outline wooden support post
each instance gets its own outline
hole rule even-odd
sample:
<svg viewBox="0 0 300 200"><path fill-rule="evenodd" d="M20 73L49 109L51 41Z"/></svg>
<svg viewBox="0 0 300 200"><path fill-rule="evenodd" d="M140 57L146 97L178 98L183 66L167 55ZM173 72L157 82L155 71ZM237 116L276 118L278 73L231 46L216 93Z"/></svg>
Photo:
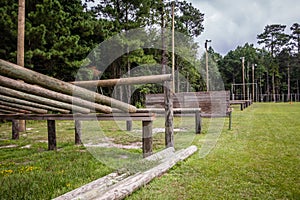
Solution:
<svg viewBox="0 0 300 200"><path fill-rule="evenodd" d="M202 123L200 113L199 111L195 111L195 132L196 134L200 134L201 132L201 125Z"/></svg>
<svg viewBox="0 0 300 200"><path fill-rule="evenodd" d="M12 120L12 139L15 140L19 139L19 120Z"/></svg>
<svg viewBox="0 0 300 200"><path fill-rule="evenodd" d="M143 156L144 158L149 156L152 155L152 121L142 121L142 138L143 136L142 140Z"/></svg>
<svg viewBox="0 0 300 200"><path fill-rule="evenodd" d="M80 120L75 120L75 144L78 145L82 144L81 140L82 130L82 124Z"/></svg>
<svg viewBox="0 0 300 200"><path fill-rule="evenodd" d="M48 134L48 150L56 150L56 133L55 120L47 120Z"/></svg>
<svg viewBox="0 0 300 200"><path fill-rule="evenodd" d="M132 131L132 121L128 120L130 121L126 121L126 127L127 131Z"/></svg>
<svg viewBox="0 0 300 200"><path fill-rule="evenodd" d="M244 103L241 103L241 111L243 111L244 107Z"/></svg>
<svg viewBox="0 0 300 200"><path fill-rule="evenodd" d="M174 137L173 118L173 94L171 90L172 84L172 82L170 81L165 81L164 93L165 97L164 96L165 106L165 144L167 148L170 147L174 147Z"/></svg>
<svg viewBox="0 0 300 200"><path fill-rule="evenodd" d="M232 112L229 112L229 130L231 130L232 124Z"/></svg>

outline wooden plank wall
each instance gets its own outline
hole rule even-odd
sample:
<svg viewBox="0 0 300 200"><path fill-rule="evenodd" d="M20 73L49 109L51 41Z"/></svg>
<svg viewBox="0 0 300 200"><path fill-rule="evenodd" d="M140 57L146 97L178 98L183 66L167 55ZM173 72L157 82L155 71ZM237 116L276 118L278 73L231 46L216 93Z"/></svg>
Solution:
<svg viewBox="0 0 300 200"><path fill-rule="evenodd" d="M173 104L174 108L201 108L201 113L206 114L225 114L227 113L229 108L230 108L230 92L228 91L211 91L209 92L190 92L176 93L173 100ZM163 108L164 106L164 95L162 94L150 94L146 95L146 107L149 108Z"/></svg>

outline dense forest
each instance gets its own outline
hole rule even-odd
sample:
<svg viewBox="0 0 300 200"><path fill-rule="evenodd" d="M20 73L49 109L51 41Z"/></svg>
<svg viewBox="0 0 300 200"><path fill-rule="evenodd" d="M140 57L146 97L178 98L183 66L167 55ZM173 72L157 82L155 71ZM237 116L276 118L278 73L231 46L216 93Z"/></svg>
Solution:
<svg viewBox="0 0 300 200"><path fill-rule="evenodd" d="M205 78L205 55L198 55L198 49L203 44L198 44L193 40L203 32L204 13L187 1L145 0L102 0L98 1L88 0L26 0L25 27L25 67L30 68L38 72L66 81L115 78L144 75L151 75L169 73L172 63L171 31L172 27L172 8L174 8L175 48L176 92L206 90ZM231 90L236 94L235 98L242 98L242 89L238 84L242 83L242 65L245 69L245 83L256 84L255 93L259 97L256 99L265 101L278 100L290 101L291 94L299 94L300 64L300 28L297 22L290 27L280 24L266 25L261 33L257 33L257 41L263 48L255 48L253 44L245 44L223 56L216 52L210 46L208 53L210 90L226 89ZM0 19L0 58L16 63L17 45L18 1L1 0L0 5L1 14ZM112 95L127 102L130 96L132 103L138 106L142 104L141 100L144 94L161 92L162 87L158 85L147 84L140 86L109 88L96 88L101 92L107 95ZM252 93L247 86L247 98L251 97ZM231 84L237 84L234 88ZM282 94L286 95L282 99Z"/></svg>

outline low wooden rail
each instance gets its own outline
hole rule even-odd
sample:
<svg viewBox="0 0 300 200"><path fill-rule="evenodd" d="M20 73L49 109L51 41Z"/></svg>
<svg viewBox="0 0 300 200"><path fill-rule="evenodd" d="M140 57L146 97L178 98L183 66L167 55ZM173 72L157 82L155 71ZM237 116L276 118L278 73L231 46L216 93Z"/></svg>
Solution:
<svg viewBox="0 0 300 200"><path fill-rule="evenodd" d="M252 101L250 100L230 100L230 105L240 105L241 112L243 110L252 104Z"/></svg>
<svg viewBox="0 0 300 200"><path fill-rule="evenodd" d="M12 133L13 137L18 135L18 120L47 120L48 132L48 150L56 150L56 135L55 120L75 120L75 143L79 143L81 134L81 127L80 122L87 120L112 121L121 121L125 120L142 121L142 144L143 156L146 157L152 154L152 125L155 118L155 114L150 112L127 113L119 112L121 113L103 114L1 114L0 119L7 120L12 120L13 123L12 128Z"/></svg>

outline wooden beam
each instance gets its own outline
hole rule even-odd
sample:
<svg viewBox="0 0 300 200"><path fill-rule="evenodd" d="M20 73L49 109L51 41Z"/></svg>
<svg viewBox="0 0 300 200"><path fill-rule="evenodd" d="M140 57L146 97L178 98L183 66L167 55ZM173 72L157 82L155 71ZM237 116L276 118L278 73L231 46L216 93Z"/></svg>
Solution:
<svg viewBox="0 0 300 200"><path fill-rule="evenodd" d="M97 190L97 192L104 191L108 189L113 185L123 180L128 177L129 177L129 173L119 174L121 173L119 173L114 172L107 175L89 183L78 188L73 190L53 199L54 200L60 200L81 199L87 199L88 195L93 193L93 190ZM142 162L151 161L161 161L165 159L169 158L175 154L175 149L171 147L158 152L142 160Z"/></svg>
<svg viewBox="0 0 300 200"><path fill-rule="evenodd" d="M35 113L45 114L49 112L48 111L44 109L41 109L28 106L22 105L17 104L3 101L0 100L0 105L7 106L15 108L22 109L34 112Z"/></svg>
<svg viewBox="0 0 300 200"><path fill-rule="evenodd" d="M33 71L19 66L9 62L0 59L0 74L10 77L23 80L28 83L36 84L48 89L77 97L102 104L114 107L127 112L136 112L136 107L109 97L93 92L81 87L76 86L70 83L67 83L62 81Z"/></svg>
<svg viewBox="0 0 300 200"><path fill-rule="evenodd" d="M88 109L77 106L61 102L34 95L29 94L11 89L0 86L0 93L6 95L12 96L17 98L24 99L30 101L36 102L41 104L48 105L65 109L72 110L76 112L83 113L88 113L91 111Z"/></svg>
<svg viewBox="0 0 300 200"><path fill-rule="evenodd" d="M125 113L115 113L113 114L0 114L0 119L9 120L17 119L34 120L79 120L83 121L96 120L118 121L122 121L130 119L134 121L152 121L156 118L154 113L129 113L131 114Z"/></svg>
<svg viewBox="0 0 300 200"><path fill-rule="evenodd" d="M84 81L80 81L70 82L75 85L86 88L106 87L110 87L118 85L132 85L141 84L158 83L162 83L165 81L171 81L172 79L172 75L170 74L166 74L164 75L160 75L144 76L136 77L124 78L116 79L100 80Z"/></svg>
<svg viewBox="0 0 300 200"><path fill-rule="evenodd" d="M169 158L164 160L164 162L146 171L138 173L124 179L104 190L99 189L97 188L89 190L87 192L71 198L72 199L99 199L97 200L111 199L118 200L123 199L141 187L145 186L147 184L156 177L160 177L176 164L178 162L184 160L193 154L197 151L197 146L191 146L186 149L175 153L174 155Z"/></svg>
<svg viewBox="0 0 300 200"><path fill-rule="evenodd" d="M0 85L9 88L31 94L63 102L75 105L86 108L89 108L90 110L94 110L99 112L110 113L113 111L110 107L102 105L75 97L49 90L38 86L20 82L10 78L5 77L0 75Z"/></svg>
<svg viewBox="0 0 300 200"><path fill-rule="evenodd" d="M30 111L21 109L15 108L8 106L0 105L1 112L2 111L6 113L15 113L13 114L18 113L26 113L28 114L33 112Z"/></svg>
<svg viewBox="0 0 300 200"><path fill-rule="evenodd" d="M62 113L66 114L71 112L68 110L58 108L50 106L40 104L24 100L19 99L6 96L0 94L0 100L4 100L4 101L13 103L22 105L26 105L27 106L40 108L48 110L57 111L61 113Z"/></svg>

